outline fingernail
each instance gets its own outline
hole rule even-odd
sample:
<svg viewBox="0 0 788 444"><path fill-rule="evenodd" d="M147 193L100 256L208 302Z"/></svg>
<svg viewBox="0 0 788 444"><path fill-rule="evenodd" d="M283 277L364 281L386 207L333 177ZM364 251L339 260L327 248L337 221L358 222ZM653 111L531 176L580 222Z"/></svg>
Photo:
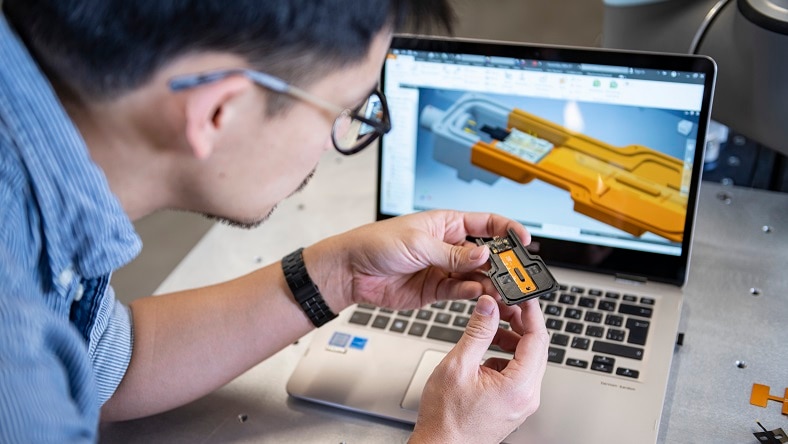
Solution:
<svg viewBox="0 0 788 444"><path fill-rule="evenodd" d="M481 258L485 252L486 246L476 246L471 252L469 256L471 260L475 261Z"/></svg>
<svg viewBox="0 0 788 444"><path fill-rule="evenodd" d="M488 315L492 314L494 307L494 302L490 298L486 297L482 297L478 299L475 309L477 312L483 315Z"/></svg>

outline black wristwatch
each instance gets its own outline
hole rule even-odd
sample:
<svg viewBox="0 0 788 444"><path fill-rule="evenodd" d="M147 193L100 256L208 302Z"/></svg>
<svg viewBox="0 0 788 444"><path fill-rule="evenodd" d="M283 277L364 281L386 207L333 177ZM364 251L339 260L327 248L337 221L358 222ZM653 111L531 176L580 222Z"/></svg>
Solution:
<svg viewBox="0 0 788 444"><path fill-rule="evenodd" d="M304 264L302 252L304 252L302 247L282 258L282 267L286 281L295 299L311 321L316 327L320 327L337 317L327 305L318 288L309 275Z"/></svg>

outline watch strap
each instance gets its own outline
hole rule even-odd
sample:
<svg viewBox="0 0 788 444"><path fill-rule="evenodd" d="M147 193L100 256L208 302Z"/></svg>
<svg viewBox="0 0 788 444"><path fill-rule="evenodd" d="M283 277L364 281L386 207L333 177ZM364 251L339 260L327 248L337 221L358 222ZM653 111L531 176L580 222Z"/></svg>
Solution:
<svg viewBox="0 0 788 444"><path fill-rule="evenodd" d="M295 299L312 323L318 328L337 317L327 305L317 286L312 280L307 271L303 258L303 248L300 248L295 251L285 256L282 260L282 267L286 281Z"/></svg>

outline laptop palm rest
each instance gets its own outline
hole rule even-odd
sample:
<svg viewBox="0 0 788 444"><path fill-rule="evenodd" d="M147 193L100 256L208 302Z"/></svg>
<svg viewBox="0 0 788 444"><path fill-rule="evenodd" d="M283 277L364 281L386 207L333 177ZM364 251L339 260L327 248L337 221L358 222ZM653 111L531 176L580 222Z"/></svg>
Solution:
<svg viewBox="0 0 788 444"><path fill-rule="evenodd" d="M427 380L435 368L447 353L427 349L424 353L416 369L402 401L401 406L404 409L418 412L419 405L422 392Z"/></svg>

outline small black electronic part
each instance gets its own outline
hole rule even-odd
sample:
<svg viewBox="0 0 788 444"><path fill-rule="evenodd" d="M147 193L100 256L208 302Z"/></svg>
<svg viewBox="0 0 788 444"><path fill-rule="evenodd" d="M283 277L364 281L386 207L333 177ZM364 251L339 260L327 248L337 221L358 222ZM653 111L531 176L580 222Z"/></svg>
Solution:
<svg viewBox="0 0 788 444"><path fill-rule="evenodd" d="M781 444L788 443L788 437L784 431L781 428L770 431L765 428L758 420L757 423L764 432L755 432L754 435L760 443L771 444Z"/></svg>
<svg viewBox="0 0 788 444"><path fill-rule="evenodd" d="M495 237L490 240L476 239L477 245L487 245L491 253L489 262L491 268L487 273L504 302L508 305L514 305L556 290L558 286L556 281L542 259L538 256L530 254L514 231L509 228L507 237Z"/></svg>

